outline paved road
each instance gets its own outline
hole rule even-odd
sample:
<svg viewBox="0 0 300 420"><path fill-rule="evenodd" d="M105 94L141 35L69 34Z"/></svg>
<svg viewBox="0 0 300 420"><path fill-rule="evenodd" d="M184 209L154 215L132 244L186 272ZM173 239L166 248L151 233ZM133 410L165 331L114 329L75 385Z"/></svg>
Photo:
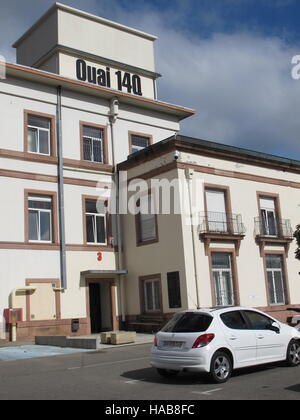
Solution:
<svg viewBox="0 0 300 420"><path fill-rule="evenodd" d="M0 400L20 399L49 400L65 399L132 400L216 400L224 399L229 400L245 399L250 400L266 399L285 400L300 400L300 368L287 368L280 365L255 368L240 371L236 373L227 384L217 385L208 384L198 375L185 373L174 379L164 379L159 377L154 369L149 366L149 345L140 345L123 348L109 349L104 351L51 357L47 358L0 362Z"/></svg>

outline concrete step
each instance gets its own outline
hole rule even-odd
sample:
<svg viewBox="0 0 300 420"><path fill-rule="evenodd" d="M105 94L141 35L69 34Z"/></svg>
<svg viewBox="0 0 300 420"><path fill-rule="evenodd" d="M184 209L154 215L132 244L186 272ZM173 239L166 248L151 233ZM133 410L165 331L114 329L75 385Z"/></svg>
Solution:
<svg viewBox="0 0 300 420"><path fill-rule="evenodd" d="M101 343L99 336L92 338L73 337L61 336L36 336L35 339L35 344L38 345L52 346L66 348L71 348L86 349L95 350L99 348Z"/></svg>
<svg viewBox="0 0 300 420"><path fill-rule="evenodd" d="M137 343L144 342L152 342L152 336L140 337L139 336L137 340L137 335L135 332L121 331L114 332L102 333L101 335L81 336L77 337L57 336L39 336L35 337L35 345L53 346L65 348L72 348L83 349L96 350L107 346L108 344L112 347L116 345L124 345Z"/></svg>

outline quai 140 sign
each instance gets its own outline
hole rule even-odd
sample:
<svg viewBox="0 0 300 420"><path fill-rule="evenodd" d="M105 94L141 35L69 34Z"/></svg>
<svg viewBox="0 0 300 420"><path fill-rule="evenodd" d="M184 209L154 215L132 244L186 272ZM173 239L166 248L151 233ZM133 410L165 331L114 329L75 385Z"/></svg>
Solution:
<svg viewBox="0 0 300 420"><path fill-rule="evenodd" d="M116 85L119 91L125 91L128 93L143 96L142 89L141 77L138 75L125 72L119 70L113 73L112 73L110 68L103 69L88 65L83 59L78 59L76 62L76 73L77 79L81 81L95 84L103 87L112 88L112 78L115 77L115 81L114 85Z"/></svg>

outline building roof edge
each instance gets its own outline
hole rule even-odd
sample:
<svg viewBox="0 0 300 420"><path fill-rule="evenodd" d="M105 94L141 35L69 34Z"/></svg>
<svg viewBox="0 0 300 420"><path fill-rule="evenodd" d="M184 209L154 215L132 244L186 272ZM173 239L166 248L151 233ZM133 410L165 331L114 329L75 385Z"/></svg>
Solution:
<svg viewBox="0 0 300 420"><path fill-rule="evenodd" d="M17 48L34 30L38 27L56 10L62 10L103 24L107 26L110 26L128 33L130 33L152 41L157 40L157 37L153 35L147 33L115 22L81 10L56 2L17 40L16 40L12 46L13 48Z"/></svg>

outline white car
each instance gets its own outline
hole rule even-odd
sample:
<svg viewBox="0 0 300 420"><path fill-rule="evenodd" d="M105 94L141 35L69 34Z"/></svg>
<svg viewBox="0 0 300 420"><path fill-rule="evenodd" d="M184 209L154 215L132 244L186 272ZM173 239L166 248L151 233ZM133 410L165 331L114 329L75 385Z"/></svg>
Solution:
<svg viewBox="0 0 300 420"><path fill-rule="evenodd" d="M285 361L290 366L298 366L300 362L300 332L294 328L282 323L260 311L251 308L241 307L230 307L213 309L189 310L177 313L155 337L153 346L151 350L151 365L156 368L160 375L166 377L174 376L183 371L208 373L212 381L216 383L226 382L230 377L233 369L241 368L278 361Z"/></svg>

